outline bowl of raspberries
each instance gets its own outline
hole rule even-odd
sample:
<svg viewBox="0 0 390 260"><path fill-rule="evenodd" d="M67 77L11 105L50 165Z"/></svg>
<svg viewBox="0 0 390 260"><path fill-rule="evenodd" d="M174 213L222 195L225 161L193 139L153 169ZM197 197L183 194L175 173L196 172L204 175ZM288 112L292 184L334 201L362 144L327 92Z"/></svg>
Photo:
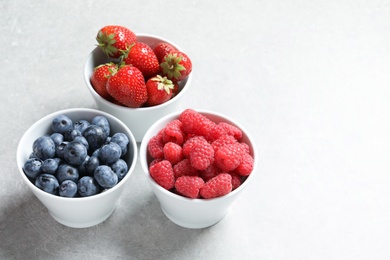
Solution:
<svg viewBox="0 0 390 260"><path fill-rule="evenodd" d="M148 180L164 214L175 224L188 228L203 228L211 226L220 221L226 214L231 205L251 181L256 170L257 160L257 154L254 141L247 131L236 121L224 115L212 111L189 109L169 114L155 122L147 131L140 146L140 162Z"/></svg>
<svg viewBox="0 0 390 260"><path fill-rule="evenodd" d="M131 129L137 142L141 141L147 129L158 119L165 115L175 111L190 85L192 77L192 63L190 58L179 46L168 40L158 36L147 34L136 34L127 27L116 25L107 25L99 30L96 37L97 45L88 57L84 69L84 80L99 109L115 116L121 120Z"/></svg>
<svg viewBox="0 0 390 260"><path fill-rule="evenodd" d="M55 112L44 117L33 124L21 138L18 145L16 158L19 171L24 182L47 209L52 217L60 223L67 226L77 228L89 227L100 223L107 219L113 212L122 193L134 170L137 159L137 144L132 133L126 125L114 116L98 110L86 108L73 108Z"/></svg>

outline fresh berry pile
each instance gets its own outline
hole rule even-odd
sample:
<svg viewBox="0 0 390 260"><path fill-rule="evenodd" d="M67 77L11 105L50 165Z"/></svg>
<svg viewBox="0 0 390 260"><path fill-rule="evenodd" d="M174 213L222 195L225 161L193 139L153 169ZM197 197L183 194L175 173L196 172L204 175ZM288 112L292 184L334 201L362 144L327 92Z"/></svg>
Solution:
<svg viewBox="0 0 390 260"><path fill-rule="evenodd" d="M147 146L148 152L152 159L149 165L150 176L162 187L175 193L190 198L198 198L209 199L226 195L241 185L252 171L254 159L250 153L250 149L247 143L241 141L242 137L242 131L237 127L231 124L224 122L215 123L205 116L192 109L187 109L182 112L178 118L170 122L154 136L150 140Z"/></svg>
<svg viewBox="0 0 390 260"><path fill-rule="evenodd" d="M90 81L93 87L98 94L104 98L117 104L133 108L155 106L163 103L174 97L179 91L179 82L188 77L192 70L192 64L190 58L184 53L178 50L173 46L165 42L161 42L152 47L142 42L137 41L136 35L130 30L124 26L110 25L100 29L96 38L98 45L108 58L114 59L116 62L110 62L98 65L94 70L91 76Z"/></svg>
<svg viewBox="0 0 390 260"><path fill-rule="evenodd" d="M29 158L24 164L23 169L25 174L37 187L46 192L64 197L85 197L94 195L113 187L127 174L129 167L124 159L124 155L126 155L128 150L129 140L128 136L123 133L118 132L111 135L111 128L109 122L105 116L96 116L91 121L83 120L73 122L67 115L61 115L54 118L51 125L51 133L37 138L33 143L32 148L32 152Z"/></svg>

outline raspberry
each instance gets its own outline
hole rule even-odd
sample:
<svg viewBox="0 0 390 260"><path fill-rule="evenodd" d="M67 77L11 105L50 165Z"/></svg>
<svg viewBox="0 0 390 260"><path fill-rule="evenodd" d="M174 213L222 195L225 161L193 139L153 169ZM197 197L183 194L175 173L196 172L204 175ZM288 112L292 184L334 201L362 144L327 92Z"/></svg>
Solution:
<svg viewBox="0 0 390 260"><path fill-rule="evenodd" d="M231 172L233 173L228 173L231 175L232 179L232 190L234 190L239 187L242 183L242 179L241 175L240 175L237 173Z"/></svg>
<svg viewBox="0 0 390 260"><path fill-rule="evenodd" d="M202 188L200 190L200 196L206 199L209 199L218 197L223 196L227 194L232 191L232 177L230 174L226 173L220 173L220 174L206 182Z"/></svg>
<svg viewBox="0 0 390 260"><path fill-rule="evenodd" d="M192 109L186 109L180 114L179 119L182 122L183 126L183 131L187 134L193 134L198 135L207 136L210 131L214 126L215 128L215 123L209 119L205 116L199 113Z"/></svg>
<svg viewBox="0 0 390 260"><path fill-rule="evenodd" d="M214 165L216 164L212 164L204 170L200 172L200 177L201 177L205 180L203 181L207 181L216 176L220 173L221 173L220 169L217 169L219 168Z"/></svg>
<svg viewBox="0 0 390 260"><path fill-rule="evenodd" d="M177 179L175 183L175 187L178 193L186 197L191 198L198 198L200 189L203 187L204 183L203 179L197 176L182 176Z"/></svg>
<svg viewBox="0 0 390 260"><path fill-rule="evenodd" d="M252 172L253 168L253 164L254 160L252 156L248 153L243 153L242 158L242 160L238 167L235 170L236 172L242 176L247 176Z"/></svg>
<svg viewBox="0 0 390 260"><path fill-rule="evenodd" d="M161 130L158 134L154 136L149 140L148 147L148 151L150 155L153 159L163 158L164 155L163 150L164 145L163 140L163 130Z"/></svg>
<svg viewBox="0 0 390 260"><path fill-rule="evenodd" d="M176 119L168 123L164 129L163 134L163 142L165 143L169 142L173 142L177 144L182 145L184 142L184 134L182 130L182 123L180 120Z"/></svg>
<svg viewBox="0 0 390 260"><path fill-rule="evenodd" d="M177 163L173 166L174 175L176 179L184 175L189 176L198 176L198 170L197 170L191 166L190 161L189 159L183 159L183 160Z"/></svg>
<svg viewBox="0 0 390 260"><path fill-rule="evenodd" d="M236 144L231 144L220 147L215 154L215 162L216 166L220 168L223 171L229 172L232 171L240 165L242 158L243 151L242 146L238 143L234 143Z"/></svg>
<svg viewBox="0 0 390 260"><path fill-rule="evenodd" d="M190 152L190 157L189 157L191 165L196 169L199 170L204 170L211 165L214 161L214 151L211 145L205 139L203 142L199 142L195 144L194 145Z"/></svg>
<svg viewBox="0 0 390 260"><path fill-rule="evenodd" d="M168 190L172 189L174 186L175 180L172 166L170 162L166 160L162 160L162 161L156 163L152 166L149 169L150 175L154 180L158 184L164 188Z"/></svg>
<svg viewBox="0 0 390 260"><path fill-rule="evenodd" d="M192 150L194 146L200 143L202 143L207 142L205 138L202 136L195 136L190 138L184 143L183 148L183 155L185 158L189 158L191 150Z"/></svg>
<svg viewBox="0 0 390 260"><path fill-rule="evenodd" d="M169 161L172 165L174 165L180 161L181 161L183 157L182 148L181 146L177 144L172 142L169 142L164 145L163 150L164 155L164 159Z"/></svg>
<svg viewBox="0 0 390 260"><path fill-rule="evenodd" d="M237 141L233 136L229 135L224 135L215 140L211 143L215 153L217 150L221 147L225 145L237 143Z"/></svg>
<svg viewBox="0 0 390 260"><path fill-rule="evenodd" d="M242 137L242 131L238 128L235 126L225 122L220 122L213 128L211 130L207 137L208 140L213 141L221 137L221 136L228 135L233 137L237 140L240 140Z"/></svg>
<svg viewBox="0 0 390 260"><path fill-rule="evenodd" d="M155 164L163 160L164 159L158 158L153 160L152 160L149 165L149 168Z"/></svg>

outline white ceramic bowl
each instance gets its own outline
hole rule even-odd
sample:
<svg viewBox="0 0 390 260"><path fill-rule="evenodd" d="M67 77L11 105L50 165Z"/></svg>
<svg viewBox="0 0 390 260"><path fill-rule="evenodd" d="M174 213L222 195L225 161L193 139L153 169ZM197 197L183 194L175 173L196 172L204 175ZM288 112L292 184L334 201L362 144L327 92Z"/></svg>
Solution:
<svg viewBox="0 0 390 260"><path fill-rule="evenodd" d="M103 53L99 47L96 47L88 57L84 69L84 79L89 90L97 105L98 109L113 115L123 121L130 129L132 131L137 142L141 142L146 130L156 121L163 116L175 111L178 107L183 97L191 84L192 76L193 72L185 79L179 83L179 93L170 100L160 105L150 107L130 108L113 103L103 98L95 91L90 82L90 78L95 67L101 64L115 60L107 58L107 56ZM137 34L137 40L147 44L153 49L158 42L166 42L172 45L181 51L183 51L180 47L166 39L157 36L145 34Z"/></svg>
<svg viewBox="0 0 390 260"><path fill-rule="evenodd" d="M159 202L163 213L174 223L183 227L190 228L205 228L213 225L219 222L227 213L231 205L252 180L255 173L256 175L258 156L254 141L247 131L238 123L232 119L222 114L211 111L195 109L213 121L217 123L223 121L234 125L240 128L243 132L243 136L241 140L249 145L251 154L254 158L254 164L252 173L247 178L238 188L226 195L218 198L210 199L190 199L173 193L163 188L152 179L149 173L148 166L152 159L148 154L147 147L149 140L154 136L171 121L178 118L181 112L176 112L165 116L153 124L146 133L142 141L139 154L142 167L148 181L151 186L153 191Z"/></svg>
<svg viewBox="0 0 390 260"><path fill-rule="evenodd" d="M126 125L116 118L104 112L97 110L85 108L75 108L56 112L46 116L34 123L25 133L19 142L17 150L17 165L22 178L26 184L37 198L41 201L48 210L51 216L60 223L69 227L80 228L88 227L99 224L108 218L113 212L121 195L135 168L137 157L137 144L133 135ZM125 134L129 137L129 141L128 151L125 159L129 167L128 173L117 185L110 189L99 194L88 197L66 198L50 194L39 189L28 179L23 170L24 163L29 157L32 151L32 143L39 137L49 133L51 129L51 123L54 118L62 114L66 115L74 121L84 119L89 120L98 115L103 115L108 119L111 126L111 135L117 132L121 132Z"/></svg>

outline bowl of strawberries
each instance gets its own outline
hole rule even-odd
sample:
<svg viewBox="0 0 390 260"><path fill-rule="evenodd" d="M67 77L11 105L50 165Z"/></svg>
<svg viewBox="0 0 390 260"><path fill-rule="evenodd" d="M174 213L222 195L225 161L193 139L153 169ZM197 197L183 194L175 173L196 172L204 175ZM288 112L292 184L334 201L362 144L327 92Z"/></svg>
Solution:
<svg viewBox="0 0 390 260"><path fill-rule="evenodd" d="M121 120L131 129L137 142L141 141L146 131L155 121L163 116L176 110L190 85L192 77L192 63L189 57L179 46L164 38L148 34L136 34L126 27L115 25L108 25L99 30L96 37L97 46L88 57L84 69L84 79L89 90L97 105L98 109L113 115Z"/></svg>
<svg viewBox="0 0 390 260"><path fill-rule="evenodd" d="M196 229L209 227L217 223L224 218L233 203L253 180L257 170L258 157L255 142L246 129L235 120L227 116L214 111L188 109L169 114L155 122L144 135L139 151L140 162L146 177L166 217L179 226Z"/></svg>

